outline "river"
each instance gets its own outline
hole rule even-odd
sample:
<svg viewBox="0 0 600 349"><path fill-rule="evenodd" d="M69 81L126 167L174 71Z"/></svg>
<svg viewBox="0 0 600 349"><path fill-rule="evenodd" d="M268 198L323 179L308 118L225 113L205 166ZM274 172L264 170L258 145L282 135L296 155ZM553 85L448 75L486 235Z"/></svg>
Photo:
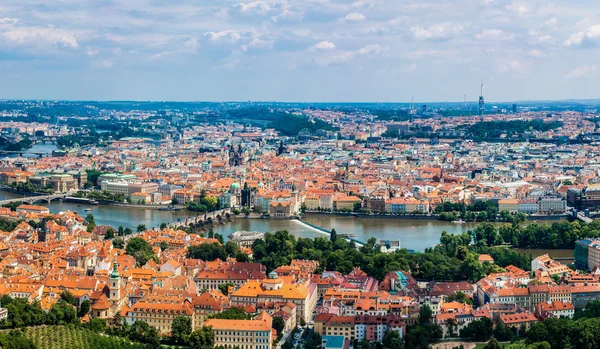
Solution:
<svg viewBox="0 0 600 349"><path fill-rule="evenodd" d="M441 221L416 220L385 218L360 218L344 216L307 214L302 217L307 222L328 230L335 228L338 234L354 234L353 237L360 241L367 241L371 236L381 240L400 240L403 248L421 251L438 243L442 231L457 234L475 228L478 223L470 223L458 224ZM49 206L51 212L56 213L69 210L78 212L82 216L93 214L97 224L128 227L134 230L140 224L144 224L148 228L158 227L162 223L169 223L195 216L195 213L186 211L162 211L150 209L116 206L92 206L61 202L53 202L49 204L41 204ZM319 231L297 220L281 220L237 218L232 222L216 226L213 231L226 236L233 232L240 230L267 232L274 232L280 230L285 230L298 237L309 237L324 236ZM0 200L17 197L17 195L0 191ZM90 208L92 211L83 211Z"/></svg>
<svg viewBox="0 0 600 349"><path fill-rule="evenodd" d="M39 143L37 144L35 144L30 148L21 152L24 158L37 158L39 153L42 153L47 155L51 155L54 150L59 150L55 144L47 143L48 144ZM19 156L19 154L11 154L4 157L14 158Z"/></svg>

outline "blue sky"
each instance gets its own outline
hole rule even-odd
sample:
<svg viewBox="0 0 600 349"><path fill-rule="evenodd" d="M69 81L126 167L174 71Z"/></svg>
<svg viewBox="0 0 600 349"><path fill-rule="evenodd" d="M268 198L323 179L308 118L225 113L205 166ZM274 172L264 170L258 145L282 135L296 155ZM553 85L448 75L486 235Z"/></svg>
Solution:
<svg viewBox="0 0 600 349"><path fill-rule="evenodd" d="M600 79L600 2L595 0L446 0L261 0L255 1L187 0L1 0L0 8L0 98L180 100L379 101L397 102L406 101L450 101L475 100L479 90L479 80L485 78L485 97L491 101L535 99L597 98Z"/></svg>

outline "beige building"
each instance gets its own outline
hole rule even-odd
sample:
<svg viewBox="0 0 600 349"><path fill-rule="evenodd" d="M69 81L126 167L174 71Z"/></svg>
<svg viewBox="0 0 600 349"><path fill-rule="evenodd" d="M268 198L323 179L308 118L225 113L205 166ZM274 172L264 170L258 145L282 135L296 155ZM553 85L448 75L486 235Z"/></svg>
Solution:
<svg viewBox="0 0 600 349"><path fill-rule="evenodd" d="M134 304L127 312L125 319L131 325L137 321L141 321L145 322L149 325L154 327L162 334L167 334L171 332L172 323L176 317L181 316L190 318L192 322L192 328L194 328L194 308L188 299L177 296L147 296Z"/></svg>
<svg viewBox="0 0 600 349"><path fill-rule="evenodd" d="M152 202L150 194L141 192L134 192L136 193L132 193L130 198L130 202L134 204L149 204Z"/></svg>
<svg viewBox="0 0 600 349"><path fill-rule="evenodd" d="M353 211L354 209L355 204L359 204L363 201L358 197L354 196L345 196L338 198L336 201L336 209L339 210L346 210Z"/></svg>
<svg viewBox="0 0 600 349"><path fill-rule="evenodd" d="M304 201L304 204L307 210L316 210L320 208L321 208L320 203L320 199L319 197L315 195L310 195L312 196L307 196Z"/></svg>
<svg viewBox="0 0 600 349"><path fill-rule="evenodd" d="M298 324L302 319L307 323L311 322L312 313L315 308L317 300L317 287L308 281L302 284L293 284L290 277L280 277L276 273L271 271L267 279L260 280L250 280L230 295L231 305L235 306L254 305L256 308L260 303L277 302L290 302L296 305L296 315Z"/></svg>
<svg viewBox="0 0 600 349"><path fill-rule="evenodd" d="M264 311L252 320L211 319L205 322L203 326L208 326L212 327L215 337L214 347L249 349L271 349L273 340L272 329L272 317Z"/></svg>
<svg viewBox="0 0 600 349"><path fill-rule="evenodd" d="M515 199L507 198L509 199L503 199L498 201L499 209L499 211L507 211L512 214L517 214L519 211L519 200Z"/></svg>

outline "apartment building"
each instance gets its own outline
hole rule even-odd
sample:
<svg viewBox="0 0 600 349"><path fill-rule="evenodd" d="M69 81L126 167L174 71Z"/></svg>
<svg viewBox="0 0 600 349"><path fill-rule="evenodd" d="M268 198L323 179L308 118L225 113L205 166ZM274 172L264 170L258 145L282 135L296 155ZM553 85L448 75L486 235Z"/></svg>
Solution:
<svg viewBox="0 0 600 349"><path fill-rule="evenodd" d="M228 283L232 283L236 289L244 285L249 280L263 280L266 276L266 267L259 263L232 262L214 261L212 262L206 262L204 268L197 273L194 279L196 283L198 292L202 292L202 290L217 290L219 286Z"/></svg>
<svg viewBox="0 0 600 349"><path fill-rule="evenodd" d="M126 195L130 196L134 194L135 193L143 193L148 194L157 193L159 190L159 186L157 183L147 182L145 183L130 183L128 186L128 194Z"/></svg>
<svg viewBox="0 0 600 349"><path fill-rule="evenodd" d="M512 214L517 214L519 211L519 200L510 198L506 198L508 199L503 199L498 201L498 205L499 211L507 211Z"/></svg>
<svg viewBox="0 0 600 349"><path fill-rule="evenodd" d="M383 341L384 336L390 331L398 331L400 338L404 336L405 327L404 323L400 317L393 315L361 315L349 316L337 315L329 313L324 313L317 315L314 326L314 331L322 336L342 336L350 340L356 340L361 341L365 339L369 341L379 342Z"/></svg>
<svg viewBox="0 0 600 349"><path fill-rule="evenodd" d="M550 317L557 318L573 318L575 310L574 306L571 302L551 301L536 304L535 315L542 319Z"/></svg>
<svg viewBox="0 0 600 349"><path fill-rule="evenodd" d="M204 322L204 326L208 326L212 327L215 337L215 347L250 349L271 349L273 340L272 321L272 317L265 312L262 312L251 320L210 319Z"/></svg>
<svg viewBox="0 0 600 349"><path fill-rule="evenodd" d="M236 306L252 305L256 307L259 303L272 302L290 302L296 305L297 323L303 320L307 323L311 321L312 316L312 312L315 308L317 300L317 289L316 285L308 281L301 283L294 283L290 277L280 278L276 272L270 272L267 279L257 280L249 280L242 286L230 295L231 305Z"/></svg>
<svg viewBox="0 0 600 349"><path fill-rule="evenodd" d="M112 194L117 195L121 194L127 196L128 196L129 190L129 184L128 182L120 181L102 181L101 184L101 189L102 191L106 191Z"/></svg>
<svg viewBox="0 0 600 349"><path fill-rule="evenodd" d="M566 210L566 202L563 198L546 197L539 199L538 204L539 205L538 212L541 213L549 214L558 213L564 213Z"/></svg>
<svg viewBox="0 0 600 349"><path fill-rule="evenodd" d="M192 322L192 327L194 327L194 307L187 298L176 296L154 296L150 295L143 298L128 309L125 318L126 322L131 325L137 321L143 321L156 328L162 334L167 334L171 332L172 323L176 317L181 316L190 318Z"/></svg>

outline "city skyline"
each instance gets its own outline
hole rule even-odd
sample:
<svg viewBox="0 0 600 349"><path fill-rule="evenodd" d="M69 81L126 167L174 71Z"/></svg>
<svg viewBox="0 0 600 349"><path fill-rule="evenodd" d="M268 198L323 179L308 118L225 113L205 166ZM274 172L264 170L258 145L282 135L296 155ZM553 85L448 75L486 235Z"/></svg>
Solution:
<svg viewBox="0 0 600 349"><path fill-rule="evenodd" d="M462 102L466 93L468 101L477 101L481 77L486 80L485 101L557 100L594 98L594 87L599 81L594 55L600 42L599 5L578 1L571 3L548 0L527 1L481 0L402 2L368 0L346 1L214 1L201 3L181 0L173 2L138 0L125 3L108 2L54 1L42 3L33 0L11 1L0 4L0 71L4 79L0 95L4 99L228 101L392 102L425 101Z"/></svg>

